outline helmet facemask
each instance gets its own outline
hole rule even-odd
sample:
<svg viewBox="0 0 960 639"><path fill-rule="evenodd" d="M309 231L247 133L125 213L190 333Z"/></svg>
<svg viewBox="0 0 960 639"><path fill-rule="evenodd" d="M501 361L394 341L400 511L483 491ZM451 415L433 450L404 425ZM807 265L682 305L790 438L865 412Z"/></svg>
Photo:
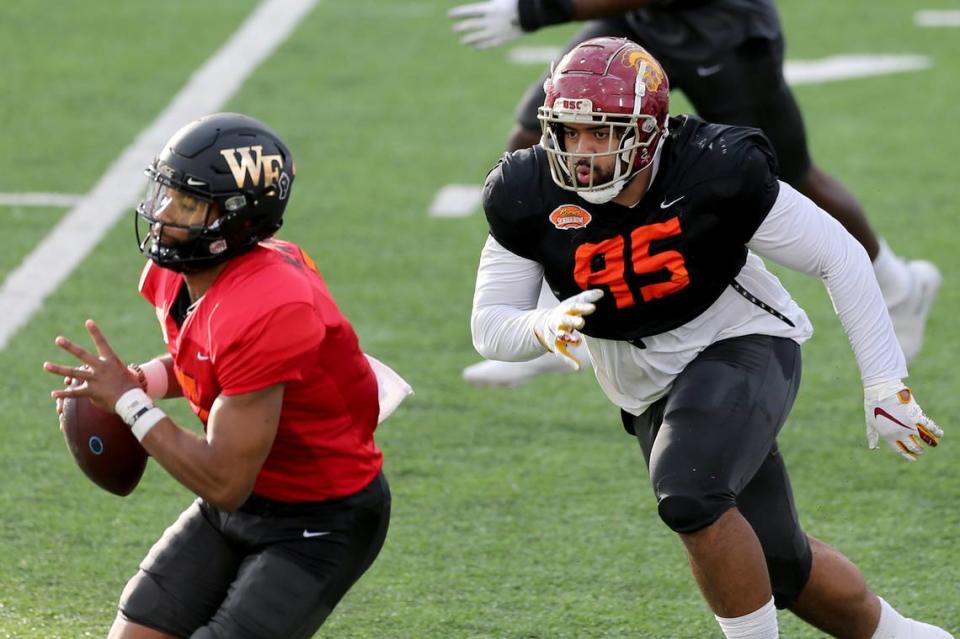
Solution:
<svg viewBox="0 0 960 639"><path fill-rule="evenodd" d="M669 82L660 64L642 47L624 38L599 37L580 43L551 68L544 85L545 101L538 111L542 132L541 143L546 152L553 180L559 187L576 193L590 203L603 203L614 199L635 176L652 166L660 144L666 137L668 124ZM598 152L585 153L566 148L564 132L573 127L597 134L597 129L607 128L608 146ZM603 146L598 137L588 150L596 151ZM598 177L594 171L600 164L605 173ZM590 169L590 178L586 180L583 166ZM578 178L577 165L581 167Z"/></svg>
<svg viewBox="0 0 960 639"><path fill-rule="evenodd" d="M228 243L223 234L224 217L217 217L218 206L212 199L179 189L161 176L153 166L146 170L150 178L145 196L137 207L136 228L137 240L142 253L162 267L181 272L191 272L207 268L221 262L216 258L222 254L226 260Z"/></svg>
<svg viewBox="0 0 960 639"><path fill-rule="evenodd" d="M572 113L568 110L540 106L538 114L542 129L541 143L547 154L548 162L554 182L563 189L575 192L588 202L599 204L612 200L634 176L650 166L655 148L662 129L653 116L642 114L627 116L603 113L583 112L591 108L589 104L580 112ZM564 126L571 123L607 127L608 150L594 153L584 153L567 151L564 141ZM612 173L609 179L597 182L595 168L599 160L611 157L615 159ZM586 184L579 184L575 174L577 165L588 166L591 180Z"/></svg>

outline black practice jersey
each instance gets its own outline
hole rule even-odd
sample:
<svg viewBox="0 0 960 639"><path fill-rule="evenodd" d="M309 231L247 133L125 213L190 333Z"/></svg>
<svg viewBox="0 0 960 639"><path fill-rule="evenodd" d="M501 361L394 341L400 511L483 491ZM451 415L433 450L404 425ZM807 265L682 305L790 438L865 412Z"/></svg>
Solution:
<svg viewBox="0 0 960 639"><path fill-rule="evenodd" d="M635 35L633 39L653 52L655 56L706 63L719 53L732 50L748 39L754 38L778 40L781 33L779 17L772 0L661 0L644 8L627 13L626 18Z"/></svg>
<svg viewBox="0 0 960 639"><path fill-rule="evenodd" d="M779 192L774 151L759 129L709 124L690 115L670 120L670 133L664 143L655 177L642 201L633 208L612 203L592 204L553 183L544 149L539 146L505 155L488 176L484 188L484 208L492 236L509 251L543 265L547 282L560 300L592 287L606 291L582 332L605 339L632 340L668 331L688 322L712 304L732 281L746 261L746 245L773 205Z"/></svg>

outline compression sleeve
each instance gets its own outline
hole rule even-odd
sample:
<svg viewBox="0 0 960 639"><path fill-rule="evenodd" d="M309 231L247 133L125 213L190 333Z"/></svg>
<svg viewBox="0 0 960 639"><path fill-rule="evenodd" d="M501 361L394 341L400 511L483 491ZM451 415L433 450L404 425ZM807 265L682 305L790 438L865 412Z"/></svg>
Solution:
<svg viewBox="0 0 960 639"><path fill-rule="evenodd" d="M535 335L534 327L550 310L537 308L543 275L542 266L536 262L516 255L505 248L492 237L488 237L482 252L478 269L471 319L471 328L474 347L485 358L504 361L525 361L543 354L545 350Z"/></svg>
<svg viewBox="0 0 960 639"><path fill-rule="evenodd" d="M866 251L835 219L787 184L781 183L777 201L747 245L754 252L791 269L821 278L826 286L836 312L851 343L860 371L864 386L901 379L907 376L905 359L895 335L892 323Z"/></svg>

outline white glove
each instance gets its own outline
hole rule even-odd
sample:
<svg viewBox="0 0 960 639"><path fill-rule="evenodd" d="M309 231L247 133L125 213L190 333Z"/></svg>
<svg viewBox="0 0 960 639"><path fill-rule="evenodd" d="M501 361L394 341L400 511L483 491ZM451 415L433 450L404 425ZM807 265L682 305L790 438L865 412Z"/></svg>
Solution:
<svg viewBox="0 0 960 639"><path fill-rule="evenodd" d="M877 449L881 436L893 450L909 461L915 461L923 451L922 443L935 448L944 432L932 419L928 418L915 400L910 389L900 381L878 384L864 389L868 448Z"/></svg>
<svg viewBox="0 0 960 639"><path fill-rule="evenodd" d="M599 289L590 289L566 299L544 316L543 320L534 329L535 334L543 346L549 351L555 354L574 370L578 371L581 367L581 363L574 355L569 352L568 347L577 346L582 342L582 337L577 331L585 325L583 316L592 314L596 308L594 303L603 296L603 291Z"/></svg>
<svg viewBox="0 0 960 639"><path fill-rule="evenodd" d="M465 33L459 42L480 49L495 47L515 39L524 34L519 23L518 0L489 0L487 1L457 6L447 13L450 18L459 19L453 26L453 30L458 33Z"/></svg>

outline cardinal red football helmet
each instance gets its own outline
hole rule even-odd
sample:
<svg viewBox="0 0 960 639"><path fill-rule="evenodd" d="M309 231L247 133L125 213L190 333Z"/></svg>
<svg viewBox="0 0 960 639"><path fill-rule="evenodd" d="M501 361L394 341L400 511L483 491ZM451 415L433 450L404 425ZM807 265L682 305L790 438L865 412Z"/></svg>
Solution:
<svg viewBox="0 0 960 639"><path fill-rule="evenodd" d="M546 98L537 115L542 125L542 143L547 153L553 180L562 188L576 192L587 201L598 203L614 198L631 178L651 165L658 145L666 133L669 102L669 83L663 68L650 53L628 39L605 37L585 41L566 54L553 68L544 85ZM610 127L608 139L620 143L601 153L572 153L564 148L564 126L568 123L606 125ZM598 158L612 155L618 158L612 179L595 184L593 177L593 164ZM591 177L589 184L577 184L571 167L584 160L590 163Z"/></svg>

